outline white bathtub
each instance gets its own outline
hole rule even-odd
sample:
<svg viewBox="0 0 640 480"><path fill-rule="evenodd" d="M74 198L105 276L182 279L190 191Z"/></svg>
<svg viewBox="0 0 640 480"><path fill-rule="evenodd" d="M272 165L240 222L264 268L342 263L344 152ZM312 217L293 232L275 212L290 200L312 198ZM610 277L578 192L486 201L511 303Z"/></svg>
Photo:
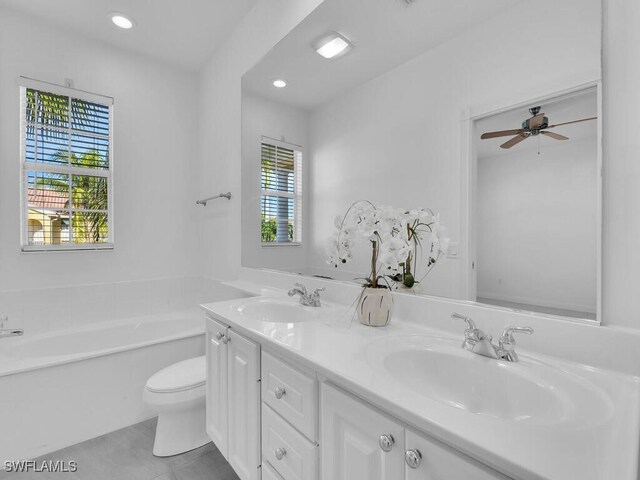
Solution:
<svg viewBox="0 0 640 480"><path fill-rule="evenodd" d="M28 330L23 337L0 338L0 461L33 458L152 417L152 413L142 401L142 393L145 382L155 372L177 361L204 354L204 313L196 308L188 310L93 324L85 327L30 336Z"/></svg>
<svg viewBox="0 0 640 480"><path fill-rule="evenodd" d="M0 339L0 376L52 365L109 354L162 342L184 338L203 333L203 314L198 308L171 313L141 316L115 321L96 323L80 328L57 331L33 336L27 333L25 336Z"/></svg>

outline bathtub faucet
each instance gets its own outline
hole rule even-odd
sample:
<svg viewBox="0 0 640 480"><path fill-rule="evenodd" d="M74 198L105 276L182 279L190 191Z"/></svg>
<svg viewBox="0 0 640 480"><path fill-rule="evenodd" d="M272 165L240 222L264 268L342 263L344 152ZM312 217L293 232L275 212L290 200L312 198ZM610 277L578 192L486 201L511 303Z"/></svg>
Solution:
<svg viewBox="0 0 640 480"><path fill-rule="evenodd" d="M22 329L3 329L1 330L0 331L0 338L10 337L15 336L20 336L24 334L24 330Z"/></svg>

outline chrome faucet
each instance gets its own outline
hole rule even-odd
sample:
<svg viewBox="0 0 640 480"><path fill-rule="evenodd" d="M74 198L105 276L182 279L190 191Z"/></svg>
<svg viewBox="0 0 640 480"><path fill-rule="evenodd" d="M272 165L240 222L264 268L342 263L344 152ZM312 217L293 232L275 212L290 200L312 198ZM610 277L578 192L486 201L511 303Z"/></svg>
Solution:
<svg viewBox="0 0 640 480"><path fill-rule="evenodd" d="M0 338L10 337L15 336L20 336L24 334L24 330L22 329L6 329L4 328L4 324L8 321L8 317L6 316L2 316L4 317L0 317Z"/></svg>
<svg viewBox="0 0 640 480"><path fill-rule="evenodd" d="M504 330L499 339L498 349L495 351L499 358L511 362L518 362L519 358L514 349L516 344L515 340L512 334L515 333L523 333L529 335L533 334L534 330L530 327L508 326Z"/></svg>
<svg viewBox="0 0 640 480"><path fill-rule="evenodd" d="M291 297L295 295L300 295L300 304L304 306L319 307L321 306L320 297L320 293L326 289L324 287L315 289L312 294L308 294L306 287L302 284L296 283L293 289L292 289L287 293Z"/></svg>
<svg viewBox="0 0 640 480"><path fill-rule="evenodd" d="M492 338L477 327L471 318L461 315L457 313L453 313L451 318L465 321L467 326L464 332L464 340L461 347L473 353L491 358L503 360L510 362L518 362L519 358L515 350L516 343L512 333L520 333L531 334L535 331L530 327L509 326L504 329L497 346L492 343Z"/></svg>

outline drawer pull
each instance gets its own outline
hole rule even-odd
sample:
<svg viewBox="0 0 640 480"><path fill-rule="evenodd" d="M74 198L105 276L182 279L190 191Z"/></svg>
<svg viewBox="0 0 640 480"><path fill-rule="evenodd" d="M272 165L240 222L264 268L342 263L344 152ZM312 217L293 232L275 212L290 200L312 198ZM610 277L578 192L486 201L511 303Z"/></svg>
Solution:
<svg viewBox="0 0 640 480"><path fill-rule="evenodd" d="M228 344L230 341L231 340L229 336L224 335L222 338L223 345L224 344Z"/></svg>
<svg viewBox="0 0 640 480"><path fill-rule="evenodd" d="M286 449L282 447L281 448L277 448L275 451L275 456L277 460L282 460L283 458L286 454Z"/></svg>
<svg viewBox="0 0 640 480"><path fill-rule="evenodd" d="M405 452L405 461L408 466L413 469L417 469L420 465L422 461L422 455L418 449L410 449Z"/></svg>
<svg viewBox="0 0 640 480"><path fill-rule="evenodd" d="M282 399L282 398L286 393L286 389L283 387L277 387L274 392L276 398L278 399Z"/></svg>
<svg viewBox="0 0 640 480"><path fill-rule="evenodd" d="M395 442L395 441L394 437L390 434L384 434L379 437L379 445L381 449L385 452L390 452L392 449Z"/></svg>

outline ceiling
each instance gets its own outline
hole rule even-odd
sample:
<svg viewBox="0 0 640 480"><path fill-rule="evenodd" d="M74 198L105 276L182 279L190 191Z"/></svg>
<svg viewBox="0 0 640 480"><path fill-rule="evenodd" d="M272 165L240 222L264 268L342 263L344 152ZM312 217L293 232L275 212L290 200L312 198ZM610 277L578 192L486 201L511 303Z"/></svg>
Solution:
<svg viewBox="0 0 640 480"><path fill-rule="evenodd" d="M0 0L0 6L36 18L53 26L122 48L137 53L149 56L191 70L198 70L214 50L256 2L255 0L50 0ZM109 12L120 11L136 21L136 27L130 30L119 29L111 23Z"/></svg>
<svg viewBox="0 0 640 480"><path fill-rule="evenodd" d="M275 47L253 68L243 78L243 88L257 95L290 105L310 110L337 96L341 93L400 65L422 53L458 35L477 24L487 20L517 4L519 0L417 0L409 5L403 0L326 0ZM346 55L329 60L324 59L314 51L311 44L331 31L336 31L346 36L355 44L355 48ZM277 89L272 86L273 79L284 78L288 83L287 88Z"/></svg>
<svg viewBox="0 0 640 480"><path fill-rule="evenodd" d="M562 123L575 120L597 116L597 97L595 88L586 90L551 100L520 108L513 109L503 113L482 119L476 122L476 131L477 137L486 132L520 128L523 121L532 116L528 111L529 107L540 105L542 110L549 119L550 124ZM597 132L597 121L588 121L554 128L550 131L569 137L568 141L559 141L540 135L538 137L530 138L509 149L501 149L500 145L513 137L502 137L493 139L477 140L477 155L479 159L539 148L543 150L546 146L564 145L589 138L596 138Z"/></svg>

